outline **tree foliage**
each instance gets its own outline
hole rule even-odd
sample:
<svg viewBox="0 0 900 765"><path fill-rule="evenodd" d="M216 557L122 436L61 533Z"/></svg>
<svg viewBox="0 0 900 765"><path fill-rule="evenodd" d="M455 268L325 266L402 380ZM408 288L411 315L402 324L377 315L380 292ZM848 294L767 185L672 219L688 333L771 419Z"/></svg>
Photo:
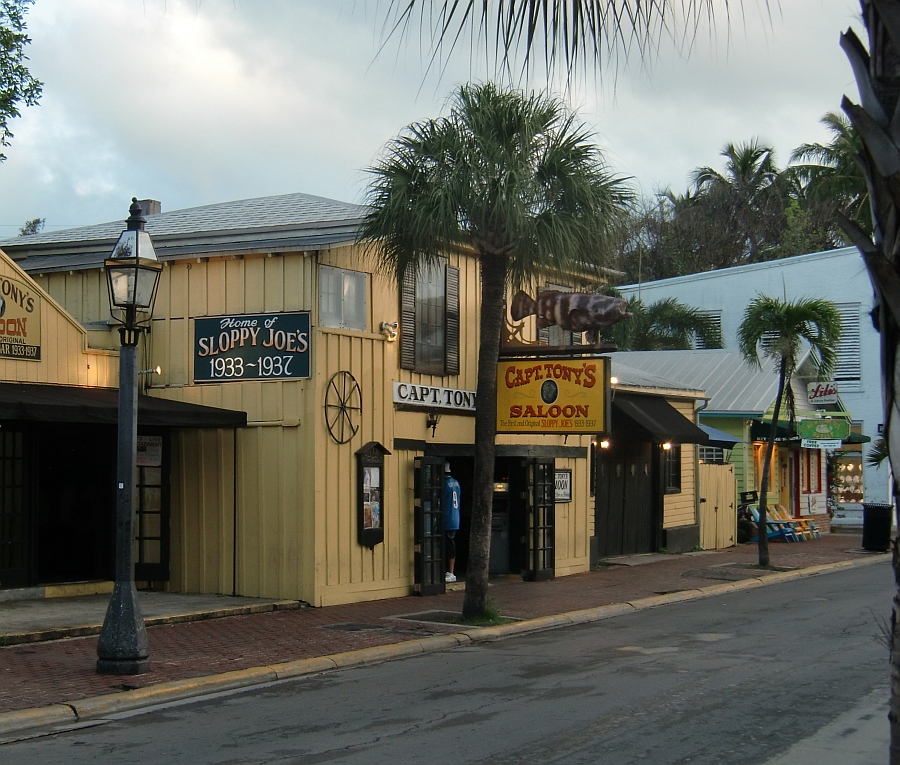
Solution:
<svg viewBox="0 0 900 765"><path fill-rule="evenodd" d="M37 104L41 94L43 84L32 75L26 65L28 58L24 52L25 46L32 41L26 34L25 13L34 0L0 0L0 146L8 147L13 136L9 124L11 120L20 116L20 106L31 106ZM0 161L6 160L6 156L0 152Z"/></svg>
<svg viewBox="0 0 900 765"><path fill-rule="evenodd" d="M19 236L26 236L39 233L43 230L45 223L45 218L36 218L26 222L19 231Z"/></svg>
<svg viewBox="0 0 900 765"><path fill-rule="evenodd" d="M831 301L819 299L802 299L791 302L758 294L748 305L738 332L739 349L746 362L757 367L761 366L760 355L774 362L778 376L778 387L760 483L759 502L759 565L769 566L768 538L766 533L767 499L771 465L780 413L786 395L791 428L794 420L794 400L789 382L795 371L802 344L806 343L818 354L820 376L827 380L836 362L836 350L841 334L841 320L839 311Z"/></svg>
<svg viewBox="0 0 900 765"><path fill-rule="evenodd" d="M632 316L602 332L604 339L615 343L620 351L685 350L696 347L709 348L724 348L721 330L718 323L710 316L699 309L685 305L674 298L667 298L647 305L640 298L632 297L627 302L627 310Z"/></svg>
<svg viewBox="0 0 900 765"><path fill-rule="evenodd" d="M496 434L496 371L507 287L524 285L538 278L605 267L613 228L632 198L627 186L609 173L591 134L559 100L546 96L486 84L461 86L452 97L448 116L409 125L402 135L389 143L370 173L371 181L367 194L368 210L359 237L375 251L383 269L400 279L431 264L439 256L463 247L478 257L481 284L473 502L463 615L475 617L486 612Z"/></svg>

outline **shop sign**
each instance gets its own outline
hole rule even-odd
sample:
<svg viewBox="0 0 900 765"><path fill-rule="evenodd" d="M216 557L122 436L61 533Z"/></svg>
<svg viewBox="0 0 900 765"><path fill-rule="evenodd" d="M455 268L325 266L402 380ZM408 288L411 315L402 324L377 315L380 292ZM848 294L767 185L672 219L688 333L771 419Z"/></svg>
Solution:
<svg viewBox="0 0 900 765"><path fill-rule="evenodd" d="M836 419L806 419L800 421L797 427L798 435L803 439L828 440L841 440L847 438L850 433L850 424L846 420Z"/></svg>
<svg viewBox="0 0 900 765"><path fill-rule="evenodd" d="M194 361L194 381L199 383L256 380L299 379L310 377L310 312L289 313L226 316L211 318L199 318L195 320Z"/></svg>
<svg viewBox="0 0 900 765"><path fill-rule="evenodd" d="M831 382L807 383L808 399L809 404L834 404L838 402L838 392L837 383Z"/></svg>
<svg viewBox="0 0 900 765"><path fill-rule="evenodd" d="M555 470L555 503L568 503L572 501L572 469Z"/></svg>
<svg viewBox="0 0 900 765"><path fill-rule="evenodd" d="M460 413L475 413L476 392L474 391L398 382L394 381L393 386L393 404L407 408L430 410L438 409L454 411Z"/></svg>
<svg viewBox="0 0 900 765"><path fill-rule="evenodd" d="M842 443L842 439L809 439L803 438L801 441L801 447L807 449L837 449L841 447Z"/></svg>
<svg viewBox="0 0 900 765"><path fill-rule="evenodd" d="M497 431L503 433L538 433L591 434L605 431L608 407L609 375L607 358L591 359L574 358L543 361L531 360L503 361L498 364L497 383Z"/></svg>
<svg viewBox="0 0 900 765"><path fill-rule="evenodd" d="M0 276L0 357L22 360L39 361L41 357L41 299L36 289L20 281L4 276Z"/></svg>

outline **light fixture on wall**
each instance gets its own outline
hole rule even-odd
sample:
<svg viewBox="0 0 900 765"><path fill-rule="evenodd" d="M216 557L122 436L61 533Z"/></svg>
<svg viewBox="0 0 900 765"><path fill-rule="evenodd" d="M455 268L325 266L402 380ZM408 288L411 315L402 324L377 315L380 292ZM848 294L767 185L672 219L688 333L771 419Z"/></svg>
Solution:
<svg viewBox="0 0 900 765"><path fill-rule="evenodd" d="M141 370L137 373L140 375L148 375L152 374L161 375L162 369L158 364L155 368Z"/></svg>
<svg viewBox="0 0 900 765"><path fill-rule="evenodd" d="M380 325L380 331L385 335L387 342L392 342L397 339L399 322L382 322Z"/></svg>
<svg viewBox="0 0 900 765"><path fill-rule="evenodd" d="M611 444L609 440L608 439L604 439L599 442L600 449L609 449Z"/></svg>
<svg viewBox="0 0 900 765"><path fill-rule="evenodd" d="M672 449L672 445L670 442L666 442L662 444L662 448L664 451L668 451Z"/></svg>
<svg viewBox="0 0 900 765"><path fill-rule="evenodd" d="M429 412L426 416L426 427L431 428L432 432L432 437L434 437L437 426L441 419L441 414L433 412Z"/></svg>

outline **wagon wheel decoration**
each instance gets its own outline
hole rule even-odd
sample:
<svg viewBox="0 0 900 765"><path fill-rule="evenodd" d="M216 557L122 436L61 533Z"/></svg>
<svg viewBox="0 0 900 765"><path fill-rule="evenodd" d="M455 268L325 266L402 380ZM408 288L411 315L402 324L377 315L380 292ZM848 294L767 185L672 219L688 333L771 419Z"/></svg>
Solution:
<svg viewBox="0 0 900 765"><path fill-rule="evenodd" d="M327 427L332 438L339 444L347 443L359 431L362 407L360 386L352 374L346 371L339 371L332 376L326 388L324 412Z"/></svg>

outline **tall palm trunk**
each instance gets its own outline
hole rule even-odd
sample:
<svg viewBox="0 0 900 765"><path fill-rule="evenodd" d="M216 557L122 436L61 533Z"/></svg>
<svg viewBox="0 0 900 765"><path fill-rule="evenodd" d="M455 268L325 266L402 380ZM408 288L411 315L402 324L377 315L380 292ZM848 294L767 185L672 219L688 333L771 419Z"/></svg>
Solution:
<svg viewBox="0 0 900 765"><path fill-rule="evenodd" d="M504 318L505 279L507 264L505 255L483 254L479 257L481 280L480 327L477 389L476 393L477 411L475 422L475 462L472 512L465 594L462 612L467 617L484 615L487 607L487 599L494 473L497 399L496 383L501 334Z"/></svg>
<svg viewBox="0 0 900 765"><path fill-rule="evenodd" d="M862 17L868 33L868 52L851 29L842 36L841 44L851 63L858 86L861 104L857 105L844 98L842 107L865 145L858 159L868 184L874 229L872 238L850 219L842 218L842 225L861 253L874 286L875 296L874 318L881 334L882 386L886 440L894 475L900 471L900 411L897 386L900 381L900 236L900 111L900 9L896 0L861 0ZM891 648L890 763L900 765L900 610L900 555L896 538L893 543L893 569L898 590L893 600Z"/></svg>
<svg viewBox="0 0 900 765"><path fill-rule="evenodd" d="M777 432L778 422L784 394L787 376L788 360L783 357L780 363L778 388L769 436L768 438L760 483L758 546L759 566L768 566L770 562L767 528L767 494L770 480L771 466Z"/></svg>

